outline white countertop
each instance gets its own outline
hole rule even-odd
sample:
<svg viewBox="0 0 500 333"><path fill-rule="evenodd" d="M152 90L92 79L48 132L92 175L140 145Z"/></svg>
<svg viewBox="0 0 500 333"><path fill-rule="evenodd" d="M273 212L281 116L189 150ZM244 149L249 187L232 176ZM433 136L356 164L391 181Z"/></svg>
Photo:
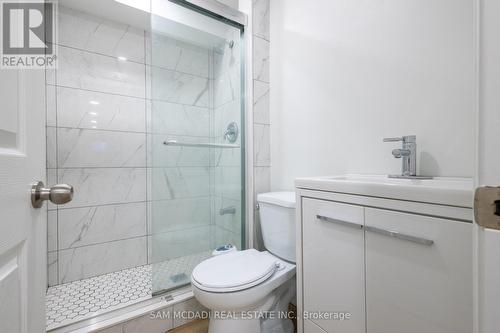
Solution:
<svg viewBox="0 0 500 333"><path fill-rule="evenodd" d="M363 175L348 174L344 175L330 176L321 177L299 178L294 181L297 188L307 189L376 197L437 204L471 208L473 207L473 180L470 178L459 178L437 177L427 180L390 178L386 175Z"/></svg>

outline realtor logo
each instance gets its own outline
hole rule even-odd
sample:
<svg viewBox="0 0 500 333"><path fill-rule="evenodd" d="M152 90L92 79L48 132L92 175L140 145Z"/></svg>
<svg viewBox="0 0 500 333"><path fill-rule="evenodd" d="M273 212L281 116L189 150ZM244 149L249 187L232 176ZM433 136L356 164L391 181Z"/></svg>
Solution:
<svg viewBox="0 0 500 333"><path fill-rule="evenodd" d="M2 55L1 68L54 68L56 58L54 50L55 32L54 24L55 12L55 3L41 0L35 1L9 1L5 0L1 2L2 35Z"/></svg>

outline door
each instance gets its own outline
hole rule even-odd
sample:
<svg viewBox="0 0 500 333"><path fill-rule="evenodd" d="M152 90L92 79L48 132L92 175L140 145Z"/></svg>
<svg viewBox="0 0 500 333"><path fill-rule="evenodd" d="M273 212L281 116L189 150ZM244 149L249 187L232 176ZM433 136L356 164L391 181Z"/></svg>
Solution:
<svg viewBox="0 0 500 333"><path fill-rule="evenodd" d="M358 333L365 333L365 294L364 251L364 233L362 228L364 223L364 207L350 205L315 199L303 198L303 209L302 213L303 225L303 290L304 318L309 320L327 332ZM308 321L304 320L306 332L309 332ZM343 321L340 316L349 314L349 318ZM321 314L331 313L332 317L326 317Z"/></svg>
<svg viewBox="0 0 500 333"><path fill-rule="evenodd" d="M24 70L10 69L0 69L0 241L0 332L45 332L44 299L46 284L46 209L33 209L30 198L31 187L34 182L45 179L45 71L37 69Z"/></svg>
<svg viewBox="0 0 500 333"><path fill-rule="evenodd" d="M479 96L478 149L478 154L476 186L500 186L500 96L499 92L500 86L500 40L499 36L500 24L498 18L500 14L500 2L496 0L477 0L477 6L480 10L479 20L480 20L479 28L477 32L479 44ZM500 230L480 227L476 223L475 271L476 305L475 314L476 322L474 333L497 333L500 326L500 316L498 315L500 307L500 249Z"/></svg>
<svg viewBox="0 0 500 333"><path fill-rule="evenodd" d="M472 254L470 250L472 246L472 224L439 218L371 208L365 208L366 270L366 294L367 332L372 333L470 333L472 329Z"/></svg>

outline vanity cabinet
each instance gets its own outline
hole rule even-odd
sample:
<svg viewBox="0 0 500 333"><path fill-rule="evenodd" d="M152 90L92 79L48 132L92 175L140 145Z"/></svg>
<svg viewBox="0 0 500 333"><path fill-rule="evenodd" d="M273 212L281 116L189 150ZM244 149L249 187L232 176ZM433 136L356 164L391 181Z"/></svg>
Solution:
<svg viewBox="0 0 500 333"><path fill-rule="evenodd" d="M325 331L331 333L468 333L472 332L472 225L469 220L471 213L468 209L443 207L442 213L439 208L421 203L408 204L408 211L401 211L401 202L385 199L363 198L359 196L301 190L298 194L298 251L297 255L298 293L298 311L307 317L299 321L299 332L312 333ZM350 312L350 320L326 320L313 314L323 312Z"/></svg>

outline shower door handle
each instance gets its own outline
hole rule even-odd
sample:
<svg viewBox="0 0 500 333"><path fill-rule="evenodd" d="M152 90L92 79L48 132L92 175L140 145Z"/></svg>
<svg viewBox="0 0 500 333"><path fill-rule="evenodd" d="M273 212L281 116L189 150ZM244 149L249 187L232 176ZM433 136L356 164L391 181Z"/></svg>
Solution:
<svg viewBox="0 0 500 333"><path fill-rule="evenodd" d="M54 204L58 205L68 203L73 199L73 195L74 191L73 186L65 184L59 184L55 185L50 188L45 188L43 182L40 181L32 185L31 194L31 203L34 208L41 208L44 201L49 200Z"/></svg>

